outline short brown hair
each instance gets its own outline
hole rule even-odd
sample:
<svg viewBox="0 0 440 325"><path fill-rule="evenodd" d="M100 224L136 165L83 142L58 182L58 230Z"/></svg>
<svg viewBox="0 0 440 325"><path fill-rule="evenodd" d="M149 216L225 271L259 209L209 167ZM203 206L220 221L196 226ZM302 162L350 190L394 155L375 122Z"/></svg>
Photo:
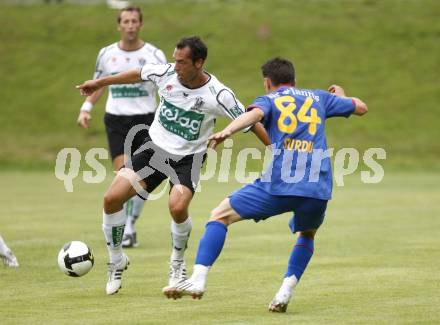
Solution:
<svg viewBox="0 0 440 325"><path fill-rule="evenodd" d="M182 49L186 47L189 47L191 51L191 58L193 63L195 63L198 59L202 59L204 61L206 60L208 52L207 46L204 43L198 36L192 36L190 37L185 37L180 40L176 45L177 50L178 49Z"/></svg>
<svg viewBox="0 0 440 325"><path fill-rule="evenodd" d="M132 12L136 12L138 13L140 22L144 21L143 20L142 12L140 8L138 7L133 6L129 6L120 10L118 14L117 20L118 24L119 24L121 20L121 16L123 12L127 11Z"/></svg>
<svg viewBox="0 0 440 325"><path fill-rule="evenodd" d="M268 61L261 67L262 73L264 78L269 78L275 86L282 84L295 84L295 71L293 63L289 60L277 57Z"/></svg>

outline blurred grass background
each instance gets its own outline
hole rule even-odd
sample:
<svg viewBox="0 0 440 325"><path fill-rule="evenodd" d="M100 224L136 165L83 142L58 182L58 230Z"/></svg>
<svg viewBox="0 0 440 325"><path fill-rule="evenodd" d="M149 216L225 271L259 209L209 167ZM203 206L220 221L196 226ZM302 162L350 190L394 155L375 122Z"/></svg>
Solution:
<svg viewBox="0 0 440 325"><path fill-rule="evenodd" d="M347 94L360 97L368 103L370 111L363 119L331 120L327 127L330 146L359 148L381 147L388 151L384 169L440 169L438 158L439 152L440 93L439 84L440 58L440 2L435 0L291 1L274 0L270 1L133 1L145 11L145 25L141 34L143 39L163 49L170 61L175 43L182 36L199 35L208 43L209 53L206 68L234 90L244 104L248 104L263 91L259 67L270 57L283 56L293 60L296 65L298 87L327 89L330 84L337 83L345 87ZM57 152L64 147L78 147L83 154L91 147L107 147L102 117L105 103L103 98L94 110L92 128L86 131L76 127L76 118L83 99L73 86L91 77L98 49L119 39L115 21L116 11L108 8L105 4L80 6L68 2L60 5L47 5L35 0L33 5L17 5L18 1L0 1L0 74L1 78L0 167L4 169L52 169ZM235 138L236 149L257 145L255 138L247 135L240 135ZM227 122L220 121L219 128Z"/></svg>

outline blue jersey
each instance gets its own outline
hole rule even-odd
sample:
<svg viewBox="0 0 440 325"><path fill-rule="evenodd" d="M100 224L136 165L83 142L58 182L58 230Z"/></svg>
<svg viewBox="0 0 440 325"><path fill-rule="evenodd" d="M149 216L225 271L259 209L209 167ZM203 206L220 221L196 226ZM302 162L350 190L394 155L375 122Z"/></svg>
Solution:
<svg viewBox="0 0 440 325"><path fill-rule="evenodd" d="M332 184L331 162L328 154L325 133L325 120L330 117L339 116L349 117L354 111L355 105L352 99L339 97L322 90L310 90L284 86L275 91L264 96L257 97L253 104L249 106L249 110L256 107L260 108L264 113L263 124L271 139L273 159L269 167L254 184L273 195L292 196L301 196L327 200L331 198Z"/></svg>

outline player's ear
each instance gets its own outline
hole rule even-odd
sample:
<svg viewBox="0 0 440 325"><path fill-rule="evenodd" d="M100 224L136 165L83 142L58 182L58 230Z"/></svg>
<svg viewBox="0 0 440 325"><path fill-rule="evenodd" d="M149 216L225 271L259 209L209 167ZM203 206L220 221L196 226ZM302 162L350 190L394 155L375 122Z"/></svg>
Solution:
<svg viewBox="0 0 440 325"><path fill-rule="evenodd" d="M270 92L271 84L271 80L269 78L265 77L263 80L263 85L266 93Z"/></svg>
<svg viewBox="0 0 440 325"><path fill-rule="evenodd" d="M203 65L204 61L204 60L200 58L196 60L194 64L197 69L201 69Z"/></svg>

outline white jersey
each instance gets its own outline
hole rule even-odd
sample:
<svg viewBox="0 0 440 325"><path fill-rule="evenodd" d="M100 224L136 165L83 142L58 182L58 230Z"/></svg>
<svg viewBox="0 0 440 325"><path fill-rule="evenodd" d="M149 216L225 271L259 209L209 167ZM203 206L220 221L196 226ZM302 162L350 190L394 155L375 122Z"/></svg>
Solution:
<svg viewBox="0 0 440 325"><path fill-rule="evenodd" d="M146 64L162 64L167 62L163 52L150 44L146 43L138 50L130 51L121 50L117 42L112 44L101 49L98 55L95 72L93 78L96 79L103 76L112 75L121 72L133 69L138 69ZM113 85L109 86L109 93L106 104L106 112L115 115L133 115L154 113L157 107L156 94L157 87L151 82L141 82L143 83Z"/></svg>
<svg viewBox="0 0 440 325"><path fill-rule="evenodd" d="M153 122L149 130L150 137L155 144L172 154L187 155L201 152L206 150L208 138L213 133L216 117L223 116L234 119L244 112L244 107L236 98L233 92L225 86L214 76L209 74L209 80L199 88L191 89L187 88L180 83L174 70L174 64L159 65L145 64L141 70L141 80L150 81L157 85L160 98L160 103Z"/></svg>

